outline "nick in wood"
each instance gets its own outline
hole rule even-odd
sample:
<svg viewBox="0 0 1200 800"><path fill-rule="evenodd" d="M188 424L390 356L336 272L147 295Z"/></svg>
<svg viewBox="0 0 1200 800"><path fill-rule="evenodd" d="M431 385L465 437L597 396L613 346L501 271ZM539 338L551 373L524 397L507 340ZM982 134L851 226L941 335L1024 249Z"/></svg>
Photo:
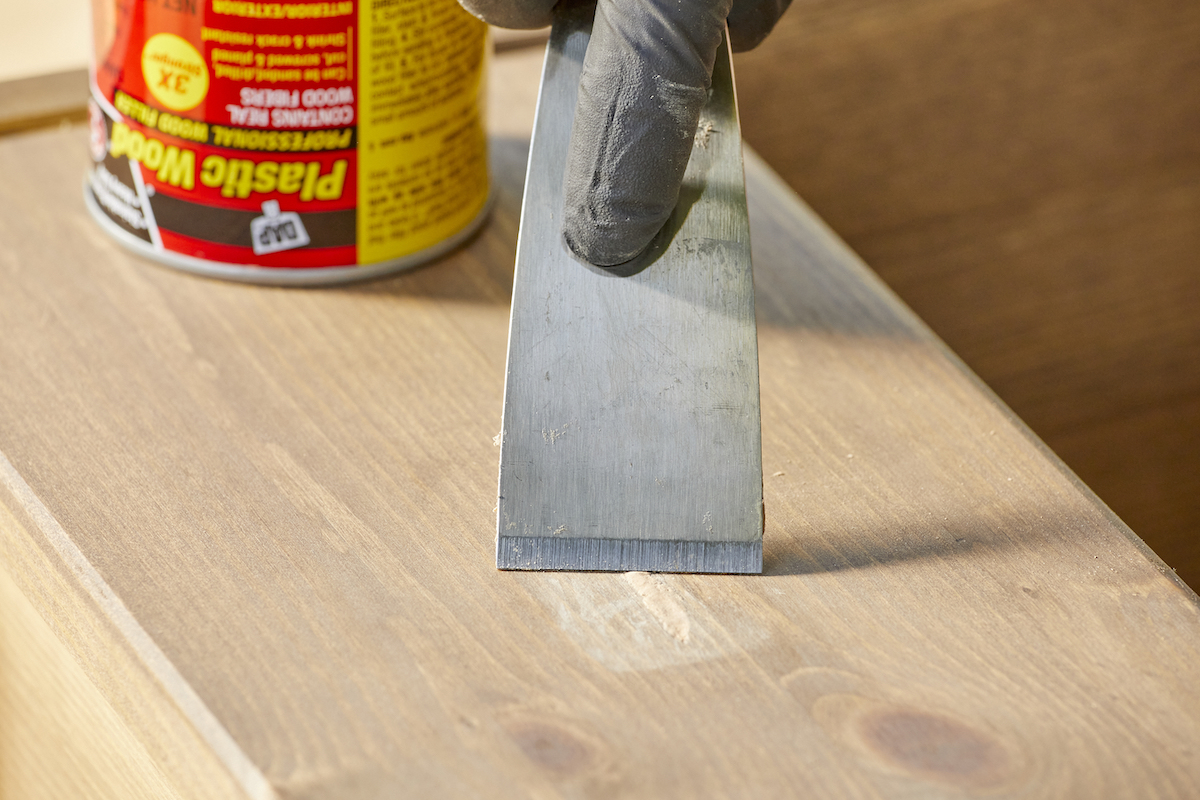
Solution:
<svg viewBox="0 0 1200 800"><path fill-rule="evenodd" d="M763 519L758 367L748 226L737 112L721 8L715 27L689 21L677 35L712 39L711 88L688 100L689 88L663 84L643 98L631 83L638 69L616 45L629 31L616 31L647 12L601 5L593 22L590 8L559 11L546 55L519 235L502 428L496 565L503 569L639 570L693 572L761 572ZM688 134L682 146L665 146L659 164L646 166L645 138L658 131L665 116ZM600 102L614 90L631 96Z"/></svg>

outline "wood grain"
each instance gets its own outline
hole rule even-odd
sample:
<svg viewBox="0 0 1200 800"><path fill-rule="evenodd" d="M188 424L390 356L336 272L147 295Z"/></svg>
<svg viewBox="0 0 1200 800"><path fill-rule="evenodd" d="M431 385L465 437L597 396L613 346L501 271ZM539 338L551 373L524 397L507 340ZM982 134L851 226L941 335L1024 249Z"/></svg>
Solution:
<svg viewBox="0 0 1200 800"><path fill-rule="evenodd" d="M1200 611L1195 597L1059 464L761 163L747 156L760 344L767 521L763 576L496 572L492 557L498 428L516 219L540 53L497 58L493 117L498 206L485 232L441 264L374 284L325 291L236 286L186 276L130 257L89 223L78 196L87 154L82 126L0 140L0 266L6 290L0 294L0 447L29 493L6 490L0 540L3 567L181 797L249 795L254 773L277 798L693 796L1190 798L1200 793ZM172 669L236 746L220 754L198 708L181 707ZM129 637L133 620L165 662ZM71 567L63 539L83 558ZM254 770L233 769L237 751Z"/></svg>
<svg viewBox="0 0 1200 800"><path fill-rule="evenodd" d="M239 796L262 798L272 795L260 773L229 739L228 734L82 553L6 457L0 456L0 558L13 591L3 597L6 668L2 691L13 715L0 730L4 774L13 782L4 788L16 797L70 796L69 788L84 796L107 791L204 798ZM104 740L92 745L88 735Z"/></svg>
<svg viewBox="0 0 1200 800"><path fill-rule="evenodd" d="M1200 342L1200 91L1200 6L1188 0L1153 0L1135 4L1082 0L1046 4L1022 0L807 0L795 3L760 49L737 57L743 128L748 141L1098 494L1194 586L1200 578L1200 371L1194 367Z"/></svg>
<svg viewBox="0 0 1200 800"><path fill-rule="evenodd" d="M0 798L53 798L84 797L99 800L131 800L172 799L179 797L141 744L80 667L71 651L59 640L4 571L0 569L0 709Z"/></svg>

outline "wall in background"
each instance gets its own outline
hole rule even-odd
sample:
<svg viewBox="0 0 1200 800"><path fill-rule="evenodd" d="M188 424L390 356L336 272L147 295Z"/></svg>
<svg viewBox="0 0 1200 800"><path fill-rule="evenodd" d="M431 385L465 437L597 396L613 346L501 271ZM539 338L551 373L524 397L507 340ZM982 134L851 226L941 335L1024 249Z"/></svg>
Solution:
<svg viewBox="0 0 1200 800"><path fill-rule="evenodd" d="M0 0L0 81L8 80L87 67L90 56L90 6L86 0Z"/></svg>
<svg viewBox="0 0 1200 800"><path fill-rule="evenodd" d="M746 138L812 206L1057 453L1187 582L1200 589L1200 46L1200 4L1192 0L1063 0L1048 4L1032 0L797 0L760 49L736 58L740 108Z"/></svg>

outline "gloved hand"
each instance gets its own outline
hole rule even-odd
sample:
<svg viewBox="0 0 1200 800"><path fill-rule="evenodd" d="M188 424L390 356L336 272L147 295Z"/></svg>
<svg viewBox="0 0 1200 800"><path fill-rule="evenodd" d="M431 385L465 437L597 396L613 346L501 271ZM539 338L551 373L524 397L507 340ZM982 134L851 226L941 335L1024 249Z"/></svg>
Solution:
<svg viewBox="0 0 1200 800"><path fill-rule="evenodd" d="M599 266L614 266L634 258L648 246L675 207L701 111L707 99L712 70L726 20L734 52L753 48L768 34L792 0L599 0L582 74L564 182L564 237L577 256ZM493 25L514 28L537 28L552 23L555 0L459 0L467 10ZM587 0L559 0L564 3Z"/></svg>

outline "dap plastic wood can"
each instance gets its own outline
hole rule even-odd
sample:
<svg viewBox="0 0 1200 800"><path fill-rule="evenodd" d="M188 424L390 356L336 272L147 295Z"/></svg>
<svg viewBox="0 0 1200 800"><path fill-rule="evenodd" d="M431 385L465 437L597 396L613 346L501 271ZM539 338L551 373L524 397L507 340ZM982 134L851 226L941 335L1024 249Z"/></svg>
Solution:
<svg viewBox="0 0 1200 800"><path fill-rule="evenodd" d="M85 183L85 199L92 214L113 236L134 250L173 267L213 277L272 284L325 284L371 277L420 264L460 244L483 221L490 202L484 112L487 27L450 0L369 0L250 2L239 0L93 0L95 51L91 85L90 146L94 163Z"/></svg>

